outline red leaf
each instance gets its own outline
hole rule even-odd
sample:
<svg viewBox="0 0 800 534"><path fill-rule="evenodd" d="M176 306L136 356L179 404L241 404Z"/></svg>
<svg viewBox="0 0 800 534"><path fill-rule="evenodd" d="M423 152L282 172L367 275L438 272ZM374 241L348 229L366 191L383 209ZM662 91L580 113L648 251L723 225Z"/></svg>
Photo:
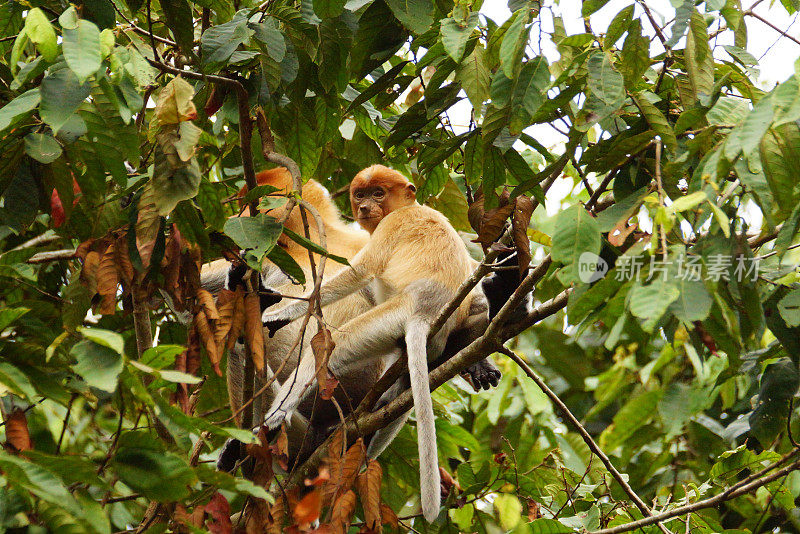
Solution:
<svg viewBox="0 0 800 534"><path fill-rule="evenodd" d="M213 534L230 534L233 530L232 524L230 520L230 507L228 501L218 491L212 497L208 504L205 506L205 510L210 516L212 520L208 525L209 531Z"/></svg>

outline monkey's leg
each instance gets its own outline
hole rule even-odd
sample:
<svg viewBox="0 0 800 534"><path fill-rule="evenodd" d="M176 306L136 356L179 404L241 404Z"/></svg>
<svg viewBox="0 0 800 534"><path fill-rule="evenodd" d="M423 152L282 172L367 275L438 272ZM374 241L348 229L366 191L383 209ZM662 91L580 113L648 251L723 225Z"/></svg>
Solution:
<svg viewBox="0 0 800 534"><path fill-rule="evenodd" d="M378 457L391 443L395 438L406 422L411 412L409 410L375 432L370 439L367 449L367 456L373 459ZM379 410L393 400L403 391L409 387L409 382L408 377L404 375L397 380L378 400L373 411ZM390 367L392 362L397 358L393 358L391 363L385 367Z"/></svg>
<svg viewBox="0 0 800 534"><path fill-rule="evenodd" d="M373 358L380 357L392 351L396 346L396 342L404 336L406 323L413 310L411 297L406 294L400 294L373 308L349 321L332 333L335 348L329 359L329 367L334 374L348 373L356 366ZM315 384L316 364L310 346L305 348L296 371L283 383L267 414L265 424L271 429L279 425L288 414L295 410L299 403Z"/></svg>

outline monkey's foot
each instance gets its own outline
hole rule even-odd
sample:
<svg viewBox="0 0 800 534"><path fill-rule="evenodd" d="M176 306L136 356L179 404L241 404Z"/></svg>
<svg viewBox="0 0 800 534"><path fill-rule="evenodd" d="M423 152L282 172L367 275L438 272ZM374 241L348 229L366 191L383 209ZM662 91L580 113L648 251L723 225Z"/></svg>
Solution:
<svg viewBox="0 0 800 534"><path fill-rule="evenodd" d="M470 366L460 375L467 380L477 392L483 389L488 390L492 387L497 386L502 375L498 368L489 360L485 359Z"/></svg>
<svg viewBox="0 0 800 534"><path fill-rule="evenodd" d="M278 428L281 424L288 416L291 410L280 407L274 410L269 412L269 415L265 418L264 425L268 430L274 430Z"/></svg>

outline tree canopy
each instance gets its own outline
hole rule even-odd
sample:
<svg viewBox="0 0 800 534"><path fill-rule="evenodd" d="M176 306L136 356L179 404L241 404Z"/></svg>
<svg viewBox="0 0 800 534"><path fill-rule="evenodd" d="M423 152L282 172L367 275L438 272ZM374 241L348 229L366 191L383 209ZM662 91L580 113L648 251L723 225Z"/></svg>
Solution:
<svg viewBox="0 0 800 534"><path fill-rule="evenodd" d="M748 51L747 19L758 18L775 31L776 46L798 40L739 0L671 0L674 10L665 21L643 0L623 1L607 27L594 27L593 14L609 7L609 0L585 0L583 33L567 34L555 2L508 0L511 17L497 22L480 12L482 0L8 0L0 5L0 532L712 532L800 531L800 413L793 402L800 385L800 70L768 91L758 84L758 60ZM444 213L490 272L498 238L515 247L525 280L512 301L533 290L534 305L520 321L503 322L503 313L482 336L432 372L440 462L449 493L437 523L427 525L418 514L417 450L412 422L377 461L366 461L361 440L344 449L338 431L305 463L284 476L271 473L272 459L280 465L286 444L259 445L249 428L236 428L224 385L227 351L241 332L255 358L262 347L254 294L215 298L199 286L200 266L234 250L256 269L266 260L302 284L314 285L277 243L284 221L263 214L229 219L241 212L237 194L262 209L296 204L297 190L282 196L269 186L256 186L255 171L285 164L298 180L317 179L347 216L346 186L360 169L379 162L404 172L416 184L418 200ZM257 460L254 477L215 472L214 461L225 439L242 439ZM462 380L447 381L493 353L504 374L496 390L475 394ZM383 421L368 413L347 421L349 443ZM532 135L535 125L553 125L564 142L543 142ZM411 407L409 394L383 408L383 415L400 414ZM293 233L289 237L319 254L321 245ZM469 107L468 124L455 124L450 113ZM567 184L568 196L554 201L550 187ZM796 15L798 0L781 0L783 13ZM558 52L549 59L542 54L543 36Z"/></svg>

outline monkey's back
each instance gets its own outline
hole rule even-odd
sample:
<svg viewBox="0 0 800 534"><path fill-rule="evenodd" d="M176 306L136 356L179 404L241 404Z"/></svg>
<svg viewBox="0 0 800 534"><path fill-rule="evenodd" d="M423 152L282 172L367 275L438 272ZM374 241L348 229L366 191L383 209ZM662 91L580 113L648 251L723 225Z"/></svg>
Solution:
<svg viewBox="0 0 800 534"><path fill-rule="evenodd" d="M387 215L378 225L372 236L371 246L375 252L382 255L382 268L378 277L381 282L390 286L396 291L403 291L408 285L423 279L428 279L438 283L450 291L454 291L471 275L473 262L463 241L444 215L429 207L415 204L395 210Z"/></svg>

